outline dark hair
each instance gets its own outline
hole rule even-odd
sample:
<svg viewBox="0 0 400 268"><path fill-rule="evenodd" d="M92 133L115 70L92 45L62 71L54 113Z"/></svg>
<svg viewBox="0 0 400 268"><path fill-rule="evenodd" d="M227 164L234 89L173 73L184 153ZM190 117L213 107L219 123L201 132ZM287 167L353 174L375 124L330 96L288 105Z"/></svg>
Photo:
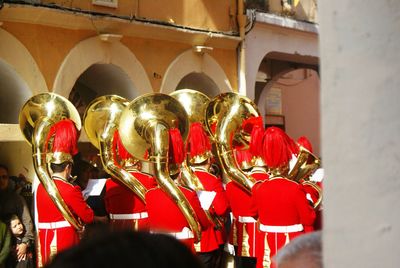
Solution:
<svg viewBox="0 0 400 268"><path fill-rule="evenodd" d="M2 168L6 170L8 174L9 171L7 166L3 164L0 164L0 168Z"/></svg>
<svg viewBox="0 0 400 268"><path fill-rule="evenodd" d="M64 162L60 164L51 163L50 166L51 170L55 173L59 173L64 171L69 164L72 164L72 162Z"/></svg>
<svg viewBox="0 0 400 268"><path fill-rule="evenodd" d="M295 260L301 260L307 263L310 268L323 268L322 247L322 231L315 231L313 232L304 234L297 237L284 247L280 249L274 257L277 267L287 262Z"/></svg>
<svg viewBox="0 0 400 268"><path fill-rule="evenodd" d="M176 268L184 268L188 267L195 268L200 268L202 267L199 261L189 248L174 238L163 234L155 234L140 232L123 231L119 232L108 232L105 234L94 236L86 240L82 240L80 244L58 254L46 268L64 268L83 267L92 268L113 267L134 267L149 268L153 267Z"/></svg>
<svg viewBox="0 0 400 268"><path fill-rule="evenodd" d="M12 221L17 219L21 221L21 219L15 214L9 214L5 217L5 221L4 221L10 228L11 224L11 220Z"/></svg>

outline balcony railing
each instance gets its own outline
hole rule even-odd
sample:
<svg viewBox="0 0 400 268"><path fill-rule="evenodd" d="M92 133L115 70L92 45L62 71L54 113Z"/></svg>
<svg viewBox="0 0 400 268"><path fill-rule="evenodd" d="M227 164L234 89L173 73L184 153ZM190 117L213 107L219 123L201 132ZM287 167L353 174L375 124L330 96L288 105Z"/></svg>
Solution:
<svg viewBox="0 0 400 268"><path fill-rule="evenodd" d="M315 23L317 22L317 0L245 0L246 8L249 9L253 9L259 12L270 13L286 17L289 17L296 20L305 21Z"/></svg>

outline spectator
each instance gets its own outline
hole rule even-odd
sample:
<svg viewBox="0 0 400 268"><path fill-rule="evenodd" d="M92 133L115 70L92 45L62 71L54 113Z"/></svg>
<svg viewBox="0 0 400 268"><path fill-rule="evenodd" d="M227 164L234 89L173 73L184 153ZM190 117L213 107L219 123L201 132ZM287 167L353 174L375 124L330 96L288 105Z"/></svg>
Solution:
<svg viewBox="0 0 400 268"><path fill-rule="evenodd" d="M323 268L322 251L322 235L321 231L315 231L317 232L308 233L300 236L296 238L280 250L278 252L274 259L275 262L278 268Z"/></svg>
<svg viewBox="0 0 400 268"><path fill-rule="evenodd" d="M24 198L19 195L12 190L9 186L9 181L8 168L5 166L0 164L0 218L4 220L14 214L18 216L22 221L23 224L26 231L22 238L22 243L17 246L17 254L18 258L22 258L26 256L28 246L29 242L34 240L33 230L33 226L29 210Z"/></svg>
<svg viewBox="0 0 400 268"><path fill-rule="evenodd" d="M4 268L5 266L5 262L9 254L10 250L10 245L11 237L10 233L7 228L6 224L4 223L0 220L0 268Z"/></svg>
<svg viewBox="0 0 400 268"><path fill-rule="evenodd" d="M30 241L25 256L21 257L18 257L17 252L18 245L22 243L23 236L25 232L25 229L17 215L12 215L7 223L11 232L12 238L11 249L12 249L11 253L8 258L7 263L7 267L24 268L28 268L33 267L33 255L32 253L33 241Z"/></svg>
<svg viewBox="0 0 400 268"><path fill-rule="evenodd" d="M130 267L152 268L150 267L177 268L198 268L202 267L199 261L193 253L185 246L172 237L164 234L154 234L142 232L134 232L126 230L127 231L118 231L102 233L95 236L91 236L91 239L84 240L78 245L56 255L52 262L46 268L54 268L85 267L87 268Z"/></svg>

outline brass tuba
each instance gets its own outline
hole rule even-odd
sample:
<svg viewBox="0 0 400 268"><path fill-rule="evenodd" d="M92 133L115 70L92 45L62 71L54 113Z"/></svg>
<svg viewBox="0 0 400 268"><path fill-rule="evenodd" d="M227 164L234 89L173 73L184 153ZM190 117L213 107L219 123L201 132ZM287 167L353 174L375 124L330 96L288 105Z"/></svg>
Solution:
<svg viewBox="0 0 400 268"><path fill-rule="evenodd" d="M182 89L173 92L169 95L177 99L181 103L188 115L189 123L201 122L204 127L205 123L205 113L206 105L210 99L210 98L201 92L189 89ZM188 187L196 191L204 191L204 187L199 179L191 169L188 162L188 157L186 157L182 165L182 182ZM208 219L214 223L217 229L221 229L223 224L221 219L216 216L214 217L208 210L204 210L208 218Z"/></svg>
<svg viewBox="0 0 400 268"><path fill-rule="evenodd" d="M300 149L297 158L297 160L293 168L289 171L288 178L304 185L308 185L314 188L318 193L318 200L315 202L314 207L315 208L321 203L322 199L322 191L320 187L315 183L309 180L310 176L320 167L321 163L320 159L315 155L302 146L299 146Z"/></svg>
<svg viewBox="0 0 400 268"><path fill-rule="evenodd" d="M175 91L169 95L178 100L185 110L188 116L189 124L196 122L201 122L204 126L204 121L205 107L206 103L210 100L206 95L200 92L194 90L188 89L184 89ZM187 156L182 165L182 180L185 185L190 188L196 191L200 190L204 190L204 188L197 176L196 176L188 166Z"/></svg>
<svg viewBox="0 0 400 268"><path fill-rule="evenodd" d="M89 140L99 151L103 167L109 174L120 181L140 198L145 203L144 196L147 189L130 173L123 168L117 166L114 161L115 157L113 149L113 141L114 133L118 127L119 120L124 109L128 106L129 102L125 99L116 95L108 95L104 96L101 96L93 100L87 107L83 118L84 124L84 128L87 134Z"/></svg>
<svg viewBox="0 0 400 268"><path fill-rule="evenodd" d="M195 236L195 240L199 241L201 236L201 228L195 212L184 195L174 183L169 174L169 161L168 157L169 149L169 129L175 127L179 129L184 140L186 139L189 125L188 117L185 110L179 102L169 95L158 93L149 93L141 96L133 100L123 112L121 116L119 127L119 131L122 142L129 153L140 160L144 160L145 153L149 151L149 161L153 162L155 166L155 174L158 185L171 197L181 210Z"/></svg>
<svg viewBox="0 0 400 268"><path fill-rule="evenodd" d="M21 131L32 148L32 154L35 171L44 188L49 195L51 199L67 221L77 230L82 230L83 226L79 221L72 213L62 198L49 172L46 158L47 156L46 140L50 129L52 125L64 119L69 119L73 121L78 131L81 129L81 122L79 114L74 105L65 98L53 93L41 93L30 98L23 106L19 115L19 123Z"/></svg>
<svg viewBox="0 0 400 268"><path fill-rule="evenodd" d="M225 173L233 180L249 192L255 183L255 180L251 177L246 175L238 166L235 159L232 144L234 139L239 142L247 145L250 140L250 133L243 132L242 125L243 121L251 117L258 117L260 114L256 105L248 98L232 92L224 93L217 96L209 102L206 108L205 121L208 132L214 137L214 140L217 144L217 153Z"/></svg>

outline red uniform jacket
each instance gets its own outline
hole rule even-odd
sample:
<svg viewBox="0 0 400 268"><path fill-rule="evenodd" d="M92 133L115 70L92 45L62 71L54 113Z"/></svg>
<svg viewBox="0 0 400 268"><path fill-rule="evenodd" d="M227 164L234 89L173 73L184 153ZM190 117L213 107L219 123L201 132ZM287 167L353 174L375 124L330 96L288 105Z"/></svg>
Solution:
<svg viewBox="0 0 400 268"><path fill-rule="evenodd" d="M121 182L113 179L108 179L106 183L105 204L107 213L110 215L110 223L112 228L115 229L148 230L148 218L146 214L147 210L144 202ZM146 189L156 188L157 184L153 176L136 171L131 173L134 177L140 181ZM135 219L117 219L121 216L124 217L125 214L128 218L134 215Z"/></svg>
<svg viewBox="0 0 400 268"><path fill-rule="evenodd" d="M75 228L68 223L50 198L48 194L41 183L37 188L36 201L38 220L38 233L39 237L38 248L38 266L40 267L47 263L55 254L76 244L79 242L79 236ZM89 223L93 222L94 214L91 208L86 203L84 200L79 186L74 186L71 184L60 179L54 178L54 181L59 191L62 198L65 202L72 213L85 223Z"/></svg>
<svg viewBox="0 0 400 268"><path fill-rule="evenodd" d="M147 192L145 197L148 214L149 216L150 230L157 232L168 233L177 233L182 231L185 227L190 228L186 219L176 203L172 200L169 197L161 188L157 187L152 189ZM187 188L181 186L177 186L183 193L195 212L202 228L205 229L209 227L209 222L205 213L201 207L200 202L195 192ZM189 238L187 239L179 239L183 243L193 250L194 250L194 238Z"/></svg>
<svg viewBox="0 0 400 268"><path fill-rule="evenodd" d="M194 174L199 178L203 186L205 191L211 191L216 192L216 195L209 210L211 215L215 215L225 217L228 211L229 205L221 180L217 177L211 174L206 171L199 168L195 168ZM213 225L202 232L202 235L200 243L196 244L196 252L207 252L212 251L218 249L220 245L224 244L225 239L224 234L224 230L216 230Z"/></svg>
<svg viewBox="0 0 400 268"><path fill-rule="evenodd" d="M253 200L256 207L260 225L260 229L263 230L261 225L272 226L272 229L285 229L289 226L303 225L303 227L312 225L315 219L315 212L309 202L306 198L306 194L303 187L294 181L279 177L268 180L256 185L253 189ZM264 256L264 249L261 249L257 254L267 258L275 255L277 250L283 246L293 238L304 232L304 230L298 231L288 230L290 231L268 231L267 240L270 252L270 256ZM265 240L265 236L261 236L260 245Z"/></svg>
<svg viewBox="0 0 400 268"><path fill-rule="evenodd" d="M246 257L256 257L256 238L258 230L256 224L256 220L254 217L257 213L257 209L252 200L252 195L241 187L235 182L231 181L226 186L226 192L234 219L233 219L230 237L231 243L237 247L236 255ZM260 171L248 173L256 180L261 182L269 179L268 174Z"/></svg>

